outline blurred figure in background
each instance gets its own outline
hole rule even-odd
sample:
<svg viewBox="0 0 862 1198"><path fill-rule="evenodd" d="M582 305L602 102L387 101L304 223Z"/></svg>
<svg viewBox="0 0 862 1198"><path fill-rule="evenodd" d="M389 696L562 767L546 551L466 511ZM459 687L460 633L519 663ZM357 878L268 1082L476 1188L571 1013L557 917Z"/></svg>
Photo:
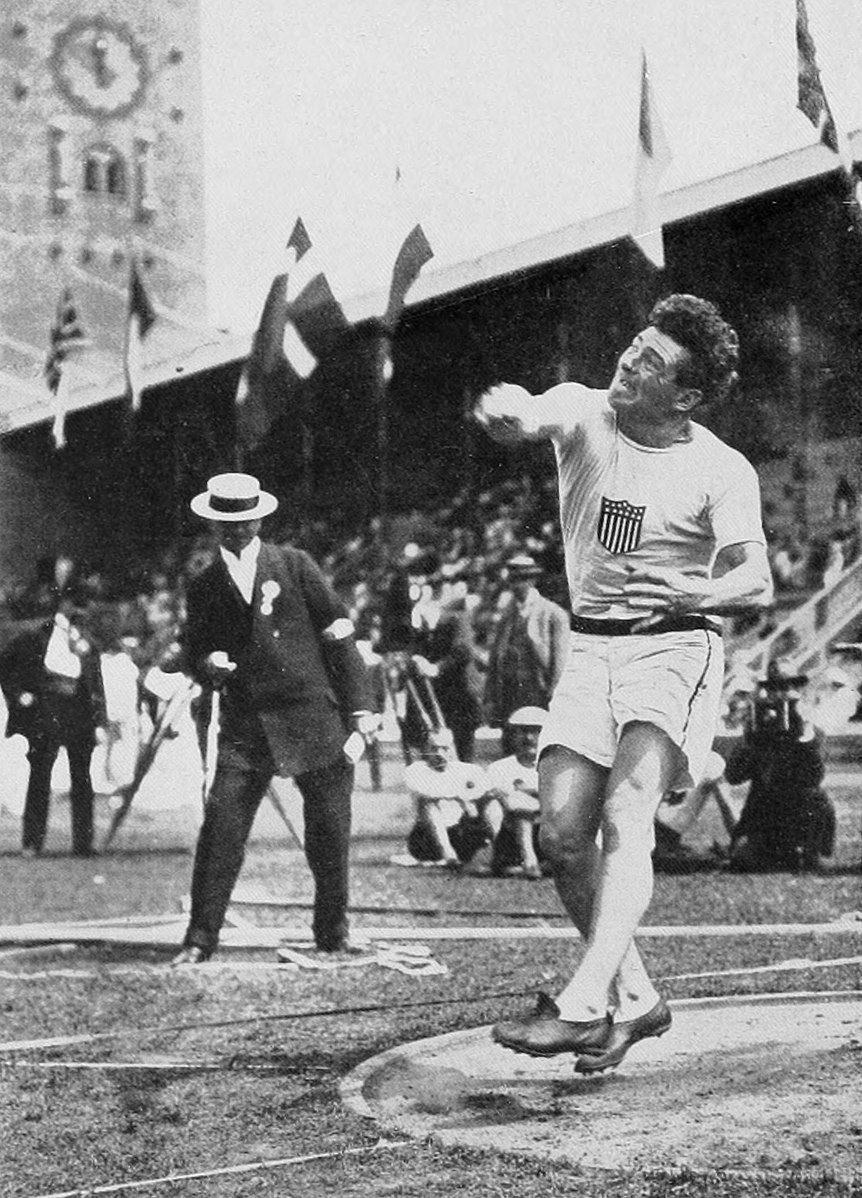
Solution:
<svg viewBox="0 0 862 1198"><path fill-rule="evenodd" d="M36 857L43 851L48 822L52 773L60 749L65 748L69 764L73 854L84 858L93 854L93 789L89 770L98 727L103 721L104 697L99 658L84 630L84 611L69 576L61 590L55 583L55 610L52 617L35 629L28 629L11 640L0 656L0 682L8 710L6 736L21 734L28 740L29 779L23 815L22 855Z"/></svg>
<svg viewBox="0 0 862 1198"><path fill-rule="evenodd" d="M419 676L430 681L441 709L444 723L452 732L456 755L461 762L473 761L475 733L481 722L481 696L482 688L471 618L463 588L454 591L446 598L442 595L444 579L439 571L430 578L424 597L414 608L413 619L415 634L410 667Z"/></svg>
<svg viewBox="0 0 862 1198"><path fill-rule="evenodd" d="M806 871L816 869L834 850L836 823L834 805L822 787L825 770L822 733L814 727L800 705L807 677L786 673L773 661L755 697L750 718L740 745L731 753L726 766L726 780L733 785L750 780L750 789L730 842L730 869L752 872L773 870Z"/></svg>
<svg viewBox="0 0 862 1198"><path fill-rule="evenodd" d="M452 733L444 727L427 730L421 758L409 764L404 771L404 783L416 802L416 817L407 839L408 852L417 860L437 864L456 871L492 838L492 831L483 818L481 805L487 786L485 769L477 764L461 762L455 758Z"/></svg>
<svg viewBox="0 0 862 1198"><path fill-rule="evenodd" d="M513 752L508 721L513 712L527 706L547 708L553 691L563 672L569 641L569 614L563 608L542 596L537 589L536 583L544 571L529 554L517 554L508 561L504 573L511 595L491 638L484 699L485 715L489 725L503 728L502 750L505 755Z"/></svg>

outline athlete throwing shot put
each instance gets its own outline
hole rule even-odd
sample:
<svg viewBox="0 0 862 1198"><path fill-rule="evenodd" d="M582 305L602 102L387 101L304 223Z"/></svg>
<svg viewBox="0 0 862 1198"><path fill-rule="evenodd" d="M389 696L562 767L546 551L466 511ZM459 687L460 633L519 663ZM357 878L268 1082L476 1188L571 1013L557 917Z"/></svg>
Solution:
<svg viewBox="0 0 862 1198"><path fill-rule="evenodd" d="M495 1025L492 1036L502 1046L535 1056L573 1053L577 1072L594 1073L618 1066L633 1043L668 1031L672 1015L648 975L633 939L652 895L653 819L665 791L690 787L699 778L715 734L723 672L720 614L769 605L772 589L762 527L758 478L745 458L691 418L700 408L723 399L736 377L738 337L710 302L676 293L655 305L646 327L622 354L608 392L565 382L536 397L514 384L496 386L479 401L475 416L492 438L505 445L548 438L555 448L572 627L569 661L553 697L539 743L540 838L562 902L586 945L572 978L555 999L542 993L534 1014Z"/></svg>

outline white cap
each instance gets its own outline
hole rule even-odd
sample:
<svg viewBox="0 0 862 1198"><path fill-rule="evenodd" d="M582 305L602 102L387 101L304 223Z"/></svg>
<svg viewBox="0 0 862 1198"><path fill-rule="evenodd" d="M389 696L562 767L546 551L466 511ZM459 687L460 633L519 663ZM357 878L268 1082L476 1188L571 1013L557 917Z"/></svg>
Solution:
<svg viewBox="0 0 862 1198"><path fill-rule="evenodd" d="M542 728L548 717L548 712L543 708L536 706L524 706L513 712L506 721L509 726L520 726Z"/></svg>

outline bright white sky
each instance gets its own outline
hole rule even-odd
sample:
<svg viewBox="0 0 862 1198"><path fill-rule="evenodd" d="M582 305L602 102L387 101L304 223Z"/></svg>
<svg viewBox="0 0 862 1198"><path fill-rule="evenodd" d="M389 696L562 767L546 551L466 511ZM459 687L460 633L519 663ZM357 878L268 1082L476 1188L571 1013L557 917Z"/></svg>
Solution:
<svg viewBox="0 0 862 1198"><path fill-rule="evenodd" d="M436 254L426 271L463 261L631 203L635 159L640 47L645 46L660 116L674 159L661 184L666 191L817 141L815 132L796 104L795 0L202 0L210 304L212 321L240 332L253 328L296 216L301 214L338 295L362 294L384 288L407 221L420 220ZM806 0L823 79L836 118L847 130L862 128L862 0ZM394 188L396 165L403 182Z"/></svg>

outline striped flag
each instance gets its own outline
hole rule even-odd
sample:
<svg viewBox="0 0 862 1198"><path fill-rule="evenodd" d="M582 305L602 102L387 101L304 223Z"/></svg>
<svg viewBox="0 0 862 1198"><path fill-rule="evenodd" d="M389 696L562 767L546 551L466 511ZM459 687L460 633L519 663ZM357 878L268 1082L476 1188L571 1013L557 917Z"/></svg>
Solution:
<svg viewBox="0 0 862 1198"><path fill-rule="evenodd" d="M638 131L634 193L632 211L632 236L643 252L657 268L664 268L664 252L662 227L657 214L657 201L660 180L673 159L656 106L646 55L642 49Z"/></svg>
<svg viewBox="0 0 862 1198"><path fill-rule="evenodd" d="M143 384L143 369L142 362L144 341L156 320L156 314L141 277L137 263L133 258L130 269L129 290L124 359L124 367L126 379L126 396L130 400L132 412L140 411Z"/></svg>
<svg viewBox="0 0 862 1198"><path fill-rule="evenodd" d="M50 346L45 365L45 373L47 384L53 396L54 418L52 432L55 448L62 449L66 444L65 425L70 389L70 354L87 346L89 342L77 314L70 289L65 287L60 296L55 317L50 330Z"/></svg>

